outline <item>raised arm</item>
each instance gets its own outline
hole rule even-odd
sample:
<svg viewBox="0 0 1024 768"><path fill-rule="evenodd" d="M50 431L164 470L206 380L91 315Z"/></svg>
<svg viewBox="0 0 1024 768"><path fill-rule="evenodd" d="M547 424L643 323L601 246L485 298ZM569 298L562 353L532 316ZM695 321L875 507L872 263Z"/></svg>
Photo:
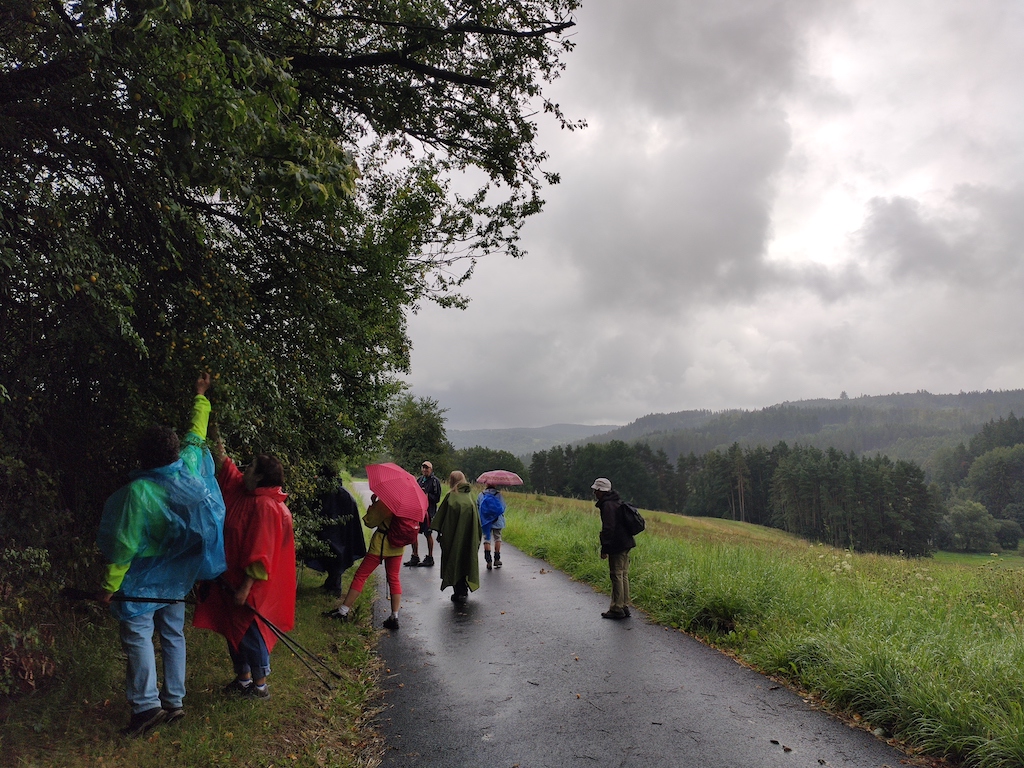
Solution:
<svg viewBox="0 0 1024 768"><path fill-rule="evenodd" d="M202 440L206 440L211 406L209 401L205 396L211 384L211 378L209 372L203 372L196 381L195 386L196 397L194 401L192 419L189 431L199 436Z"/></svg>

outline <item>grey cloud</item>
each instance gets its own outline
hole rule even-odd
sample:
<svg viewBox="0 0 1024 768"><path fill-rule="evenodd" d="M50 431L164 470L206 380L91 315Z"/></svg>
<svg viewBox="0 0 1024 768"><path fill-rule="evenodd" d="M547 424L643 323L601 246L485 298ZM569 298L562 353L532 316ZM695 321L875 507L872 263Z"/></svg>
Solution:
<svg viewBox="0 0 1024 768"><path fill-rule="evenodd" d="M608 0L586 4L580 15L581 28L578 65L586 69L585 85L597 103L611 89L620 101L640 103L654 114L673 115L682 112L695 119L725 112L745 111L786 91L800 75L804 57L806 28L820 15L835 13L844 3L815 0L720 0L716 2L667 0L639 3ZM603 23L587 28L588 20L600 16Z"/></svg>
<svg viewBox="0 0 1024 768"><path fill-rule="evenodd" d="M922 279L948 283L962 288L985 285L994 280L1019 280L1022 276L1022 258L1024 254L1024 226L1020 214L1024 200L1024 190L962 185L956 190L943 210L930 209L919 201L903 197L877 198L870 201L868 218L858 235L860 251L864 257L884 264L895 280Z"/></svg>
<svg viewBox="0 0 1024 768"><path fill-rule="evenodd" d="M649 158L642 150L617 143L615 156L599 166L587 165L568 168L566 184L549 196L548 218L537 225L546 237L563 239L566 256L578 265L593 290L600 290L613 275L617 293L651 311L661 311L702 296L723 300L747 299L769 276L762 260L770 231L770 211L775 191L775 178L788 148L788 132L779 115L752 116L744 123L722 123L719 131L670 137L672 146Z"/></svg>
<svg viewBox="0 0 1024 768"><path fill-rule="evenodd" d="M411 320L414 392L439 398L455 428L625 422L651 411L760 406L807 397L928 389L935 391L1019 386L1024 377L1024 335L1019 333L1024 270L1024 201L1020 69L1024 20L1014 2L995 0L969 9L954 0L897 4L813 1L588 0L579 14L578 47L554 96L571 117L587 118L592 126L581 134L543 134L563 184L548 191L547 210L524 228L525 261L507 263L488 256L467 288L473 302L466 312L426 311ZM961 35L958 13L970 16Z"/></svg>

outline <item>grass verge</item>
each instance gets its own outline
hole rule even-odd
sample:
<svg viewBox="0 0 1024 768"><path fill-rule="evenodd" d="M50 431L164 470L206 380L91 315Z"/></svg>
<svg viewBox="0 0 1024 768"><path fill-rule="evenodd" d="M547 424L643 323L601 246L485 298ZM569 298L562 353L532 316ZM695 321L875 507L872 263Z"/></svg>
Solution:
<svg viewBox="0 0 1024 768"><path fill-rule="evenodd" d="M295 630L289 634L304 647L322 657L343 679L336 679L318 668L334 689L328 691L281 642L272 652L271 700L251 701L226 696L221 690L234 676L222 636L186 626L188 657L186 717L178 723L158 727L140 739L128 740L117 733L129 718L124 696L124 659L118 640L117 621L92 605L78 605L75 611L102 614L68 619L73 636L64 638L72 656L65 675L44 690L18 699L0 715L0 764L14 766L120 766L136 768L165 768L169 766L378 766L381 747L366 723L373 713L380 664L373 651L376 634L366 619L345 625L319 616L338 602L318 589L323 578L308 573L300 587ZM368 615L375 590L366 589L359 610Z"/></svg>
<svg viewBox="0 0 1024 768"><path fill-rule="evenodd" d="M300 645L324 659L341 679L312 664L333 688L329 690L279 641L272 654L271 698L263 702L227 697L221 689L234 678L224 639L219 634L190 627L191 608L186 622L187 664L185 719L158 727L140 739L128 740L118 733L130 716L124 697L125 664L119 641L117 621L93 602L52 606L59 619L58 644L63 663L57 680L44 689L0 704L0 765L21 768L59 766L70 768L159 768L205 766L275 766L349 768L376 768L384 745L368 723L376 711L380 662L374 651L377 634L369 621L376 592L371 579L356 605L358 621L343 624L319 615L339 602L319 589L324 577L308 570L301 572L294 630L288 634Z"/></svg>
<svg viewBox="0 0 1024 768"><path fill-rule="evenodd" d="M690 632L765 672L782 677L871 729L881 729L914 750L984 768L1006 768L1024 766L1024 570L994 564L983 566L854 554L796 540L781 532L727 521L647 513L648 527L633 552L630 576L633 602L658 622ZM599 559L597 545L600 521L591 502L509 494L507 541L605 592L609 588L606 562Z"/></svg>

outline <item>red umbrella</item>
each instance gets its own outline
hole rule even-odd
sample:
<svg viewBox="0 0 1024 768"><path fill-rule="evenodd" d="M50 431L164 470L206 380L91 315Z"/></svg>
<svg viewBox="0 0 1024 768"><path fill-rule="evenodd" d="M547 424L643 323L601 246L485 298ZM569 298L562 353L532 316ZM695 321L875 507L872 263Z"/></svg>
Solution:
<svg viewBox="0 0 1024 768"><path fill-rule="evenodd" d="M394 515L419 521L423 519L426 513L428 504L427 497L413 475L394 463L366 465L368 481L371 491L378 496Z"/></svg>
<svg viewBox="0 0 1024 768"><path fill-rule="evenodd" d="M523 480L516 473L505 470L491 470L482 474L478 477L476 482L482 484L498 486L504 486L523 485Z"/></svg>

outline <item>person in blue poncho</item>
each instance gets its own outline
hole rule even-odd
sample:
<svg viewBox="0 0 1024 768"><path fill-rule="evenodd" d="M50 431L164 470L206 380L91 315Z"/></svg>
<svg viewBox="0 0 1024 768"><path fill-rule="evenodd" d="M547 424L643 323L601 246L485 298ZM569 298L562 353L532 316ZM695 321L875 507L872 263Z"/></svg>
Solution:
<svg viewBox="0 0 1024 768"><path fill-rule="evenodd" d="M120 640L127 659L127 695L132 714L123 734L137 737L162 722L181 719L185 684L184 598L197 580L213 579L225 570L223 535L225 506L217 484L212 456L205 443L211 405L205 394L211 384L208 372L197 379L191 426L182 444L171 427L149 427L138 444L139 469L131 474L131 482L114 493L105 504L96 543L108 563L100 598L120 621ZM163 664L163 686L158 689L153 632L159 633Z"/></svg>
<svg viewBox="0 0 1024 768"><path fill-rule="evenodd" d="M502 531L505 526L505 519L504 515L506 504L498 488L493 485L487 485L486 489L478 498L479 513L484 540L484 557L487 570L492 570L492 563L494 568L502 568L500 555L502 536ZM491 545L493 539L494 545L493 562L492 560Z"/></svg>

